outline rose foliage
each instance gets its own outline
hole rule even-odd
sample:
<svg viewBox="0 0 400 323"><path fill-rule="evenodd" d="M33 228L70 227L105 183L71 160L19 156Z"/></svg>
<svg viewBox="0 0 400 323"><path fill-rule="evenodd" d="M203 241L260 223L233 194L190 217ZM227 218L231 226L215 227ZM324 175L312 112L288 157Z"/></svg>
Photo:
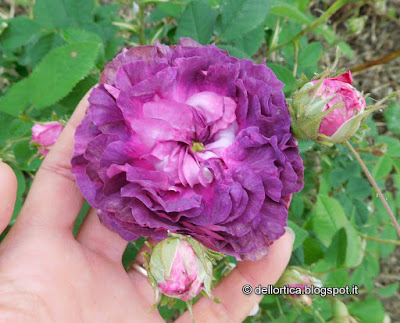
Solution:
<svg viewBox="0 0 400 323"><path fill-rule="evenodd" d="M244 259L256 260L266 255L270 244L284 234L288 212L287 207L292 194L301 190L303 185L303 166L296 143L290 132L290 117L282 89L283 85L265 64L257 65L246 59L238 60L213 45L203 46L187 38L182 38L177 46L155 45L134 47L121 53L104 69L98 86L93 89L89 99L90 105L86 115L76 132L72 167L78 186L89 203L96 208L103 223L127 240L134 240L141 236L148 236L158 240L166 238L169 231L192 236L209 248Z"/></svg>

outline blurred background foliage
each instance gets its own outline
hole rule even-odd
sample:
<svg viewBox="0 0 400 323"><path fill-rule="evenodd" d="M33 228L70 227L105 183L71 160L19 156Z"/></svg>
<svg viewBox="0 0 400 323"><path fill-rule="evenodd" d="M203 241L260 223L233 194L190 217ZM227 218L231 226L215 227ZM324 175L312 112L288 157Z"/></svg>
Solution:
<svg viewBox="0 0 400 323"><path fill-rule="evenodd" d="M203 44L213 43L237 57L252 59L257 63L266 63L285 85L284 92L289 97L302 72L309 77L332 63L337 45L344 55L338 67L358 71L354 80L361 91L371 92L370 103L399 89L400 77L399 50L400 2L391 0L368 1L340 0L336 1L286 0L140 0L136 1L64 0L0 0L0 157L12 166L18 178L18 194L15 212L8 228L13 225L41 161L34 146L30 144L33 121L67 120L82 97L98 80L101 70L122 48L157 42L176 44L180 37L190 37ZM325 148L312 142L300 141L299 146L305 167L305 186L303 191L293 197L289 212L289 224L297 234L290 264L299 266L313 273L327 286L359 285L359 296L337 296L347 306L350 315L362 322L392 322L400 321L399 297L400 263L399 240L382 204L363 175L359 165L346 147ZM393 212L398 216L400 207L400 105L393 101L384 112L378 112L366 122L370 130L364 130L355 146L382 189ZM264 296L257 313L245 321L254 322L350 322L350 316L338 319L333 313L331 299L315 296L311 305L305 305L286 296ZM178 301L173 308L160 307L160 311L166 320L171 321L184 311L185 305ZM129 243L123 259L126 266L136 255L144 240ZM217 278L222 278L234 267L235 260L228 257L217 266ZM76 222L74 232L76 233L88 209L85 204ZM373 67L358 65L373 60Z"/></svg>

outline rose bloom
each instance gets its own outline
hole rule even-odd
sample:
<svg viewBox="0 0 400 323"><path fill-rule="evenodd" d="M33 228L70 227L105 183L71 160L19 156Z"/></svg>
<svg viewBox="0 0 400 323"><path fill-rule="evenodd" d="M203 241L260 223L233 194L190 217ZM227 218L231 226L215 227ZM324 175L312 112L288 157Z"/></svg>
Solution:
<svg viewBox="0 0 400 323"><path fill-rule="evenodd" d="M40 124L35 124L32 128L32 138L31 143L35 143L39 145L38 149L43 156L47 156L50 147L54 145L63 129L63 126L58 122L50 122L46 123Z"/></svg>
<svg viewBox="0 0 400 323"><path fill-rule="evenodd" d="M301 190L303 185L303 166L296 143L290 132L290 117L282 90L283 85L265 64L257 65L246 59L239 60L213 45L203 46L188 38L182 38L177 46L158 44L125 49L103 71L98 86L91 92L87 114L76 131L72 167L78 186L90 205L96 208L103 223L129 241L145 236L160 240L166 238L169 231L192 236L209 248L243 259L257 260L267 255L269 245L285 233L288 202L292 194Z"/></svg>
<svg viewBox="0 0 400 323"><path fill-rule="evenodd" d="M333 97L324 107L323 111L327 111L327 110L342 101L342 106L334 109L326 116L322 120L320 126L319 133L329 136L333 136L338 130L347 121L363 113L366 108L366 103L360 92L352 86L353 79L350 71L333 78L329 78L325 79L316 94L316 97L324 98ZM318 81L314 81L315 85Z"/></svg>

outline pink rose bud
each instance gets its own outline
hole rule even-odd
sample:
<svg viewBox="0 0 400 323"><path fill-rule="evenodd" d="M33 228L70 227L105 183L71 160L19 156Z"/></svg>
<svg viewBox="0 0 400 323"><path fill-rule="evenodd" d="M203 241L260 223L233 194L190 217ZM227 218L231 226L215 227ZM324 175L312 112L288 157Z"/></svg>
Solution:
<svg viewBox="0 0 400 323"><path fill-rule="evenodd" d="M352 137L369 114L376 110L376 107L367 108L365 100L359 91L352 86L352 77L350 72L345 73L335 77L311 81L303 85L292 97L289 104L289 108L292 118L292 130L296 137L300 139L311 140L330 146L339 143L344 143Z"/></svg>
<svg viewBox="0 0 400 323"><path fill-rule="evenodd" d="M189 301L196 296L203 290L211 297L211 282L213 279L212 269L213 259L220 258L220 254L208 249L192 238L176 234L169 234L173 237L164 240L157 244L152 250L150 255L146 254L147 260L146 268L148 272L149 280L155 290L156 296L156 302L158 302L160 292L168 297L180 299L184 301Z"/></svg>
<svg viewBox="0 0 400 323"><path fill-rule="evenodd" d="M47 156L50 147L54 145L64 127L58 122L47 122L49 123L35 124L32 128L32 138L31 142L37 145L40 152L43 156Z"/></svg>
<svg viewBox="0 0 400 323"><path fill-rule="evenodd" d="M277 283L276 286L287 286L294 288L300 288L304 292L306 286L310 287L313 285L318 287L322 286L321 280L318 279L309 272L299 267L291 266L286 269ZM312 303L312 299L307 295L295 293L293 294L289 294L288 299L294 303L298 303L309 307Z"/></svg>

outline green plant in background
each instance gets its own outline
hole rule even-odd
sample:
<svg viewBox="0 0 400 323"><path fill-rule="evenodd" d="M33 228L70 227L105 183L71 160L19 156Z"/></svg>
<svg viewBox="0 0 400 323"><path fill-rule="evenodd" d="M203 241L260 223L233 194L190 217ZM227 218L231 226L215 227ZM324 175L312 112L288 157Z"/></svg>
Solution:
<svg viewBox="0 0 400 323"><path fill-rule="evenodd" d="M81 98L98 80L100 71L109 60L124 47L153 43L157 40L167 44L175 44L180 37L190 37L202 44L213 43L238 58L249 58L260 64L266 56L267 64L285 85L284 92L288 98L294 93L297 81L304 74L308 79L321 70L328 54L333 57L337 45L345 56L352 57L353 52L347 41L347 37L357 34L365 27L366 16L358 15L363 7L376 5L392 19L397 19L388 1L373 1L247 0L161 0L115 1L104 6L93 0L36 0L34 5L32 1L19 1L12 5L0 7L0 157L12 166L18 178L18 196L14 215L9 226L13 224L31 184L34 175L41 163L36 147L30 144L33 121L67 120ZM291 263L319 277L325 286L359 285L359 295L332 298L312 297L312 304L294 304L281 296L266 295L261 302L258 313L248 318L249 322L275 321L284 322L351 322L351 316L363 322L382 322L386 314L381 299L395 294L400 286L398 282L378 288L374 281L381 271L380 261L390 256L400 243L384 206L364 176L360 165L347 146L324 147L310 141L298 140L305 167L305 186L303 191L293 197L289 212L289 226L297 233ZM377 123L370 116L366 122L368 128L361 131L354 149L363 159L395 216L400 212L400 108L398 102L392 102L383 114L385 131L378 131ZM341 9L351 20L343 33L336 32L329 22ZM172 308L158 307L166 320L171 320L184 310L184 302L178 301ZM215 269L218 280L225 276L236 261L230 256L219 263ZM135 256L143 243L142 238L128 246L123 261L126 266ZM89 207L85 205L76 223L75 234ZM319 10L311 12L313 6Z"/></svg>

